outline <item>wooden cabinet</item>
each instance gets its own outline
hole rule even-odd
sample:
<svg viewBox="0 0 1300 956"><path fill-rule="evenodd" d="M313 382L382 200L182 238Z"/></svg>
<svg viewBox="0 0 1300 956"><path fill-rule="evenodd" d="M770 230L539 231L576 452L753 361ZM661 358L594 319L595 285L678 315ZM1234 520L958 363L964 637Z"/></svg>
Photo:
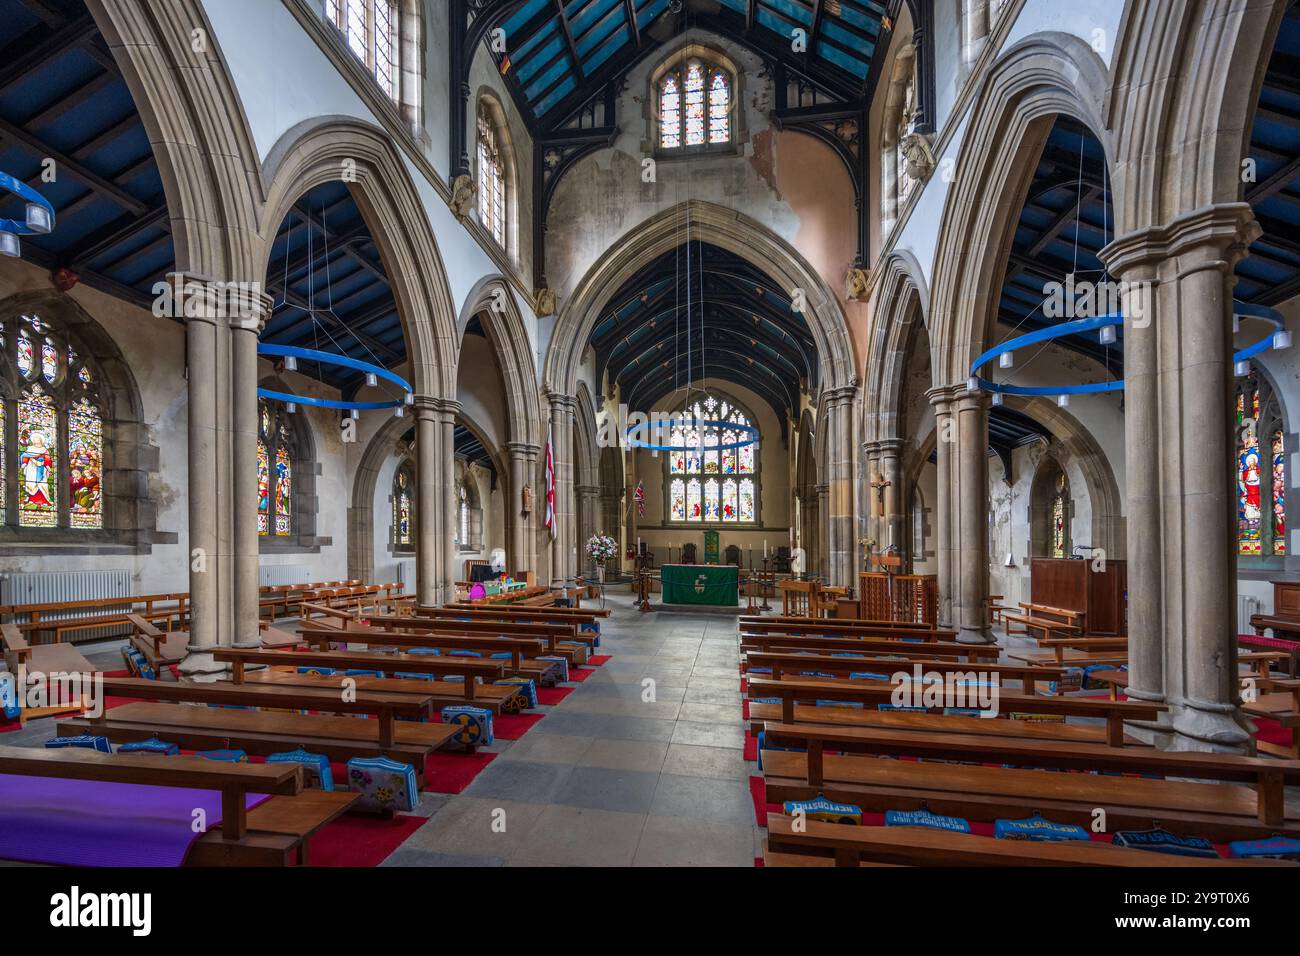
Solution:
<svg viewBox="0 0 1300 956"><path fill-rule="evenodd" d="M1274 595L1274 604L1273 617L1279 617L1292 618L1300 620L1300 582L1294 581L1273 581Z"/></svg>
<svg viewBox="0 0 1300 956"><path fill-rule="evenodd" d="M1084 612L1086 633L1096 635L1127 635L1126 594L1127 588L1126 565L1124 561L1106 561L1103 570L1094 570L1092 561L1085 559L1036 558L1031 560L1030 571L1031 603Z"/></svg>

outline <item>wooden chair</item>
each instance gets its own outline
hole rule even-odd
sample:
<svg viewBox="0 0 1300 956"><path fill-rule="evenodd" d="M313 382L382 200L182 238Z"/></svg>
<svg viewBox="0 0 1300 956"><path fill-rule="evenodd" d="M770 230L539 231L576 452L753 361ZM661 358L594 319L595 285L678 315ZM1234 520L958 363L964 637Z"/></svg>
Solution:
<svg viewBox="0 0 1300 956"><path fill-rule="evenodd" d="M813 609L816 590L818 586L817 582L809 581L796 581L788 580L777 583L782 595L782 616L810 618L814 617Z"/></svg>

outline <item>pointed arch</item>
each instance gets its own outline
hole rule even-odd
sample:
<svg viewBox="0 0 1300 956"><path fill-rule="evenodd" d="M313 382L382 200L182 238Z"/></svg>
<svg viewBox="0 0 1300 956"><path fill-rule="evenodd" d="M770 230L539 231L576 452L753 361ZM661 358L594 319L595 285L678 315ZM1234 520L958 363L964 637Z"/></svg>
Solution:
<svg viewBox="0 0 1300 956"><path fill-rule="evenodd" d="M457 342L461 340L470 321L477 316L495 351L506 390L509 436L509 441L538 446L541 441L541 414L532 341L510 284L500 274L482 278L472 289L460 311L457 327Z"/></svg>
<svg viewBox="0 0 1300 956"><path fill-rule="evenodd" d="M907 437L901 434L904 390L908 355L917 320L924 329L929 327L927 312L929 292L919 263L911 251L892 251L883 265L883 277L877 286L868 361L864 374L864 408L867 412L865 442Z"/></svg>
<svg viewBox="0 0 1300 956"><path fill-rule="evenodd" d="M643 268L681 243L688 217L693 238L727 249L767 273L788 292L797 288L805 291L805 316L817 347L822 387L833 388L856 385L856 363L847 323L839 300L820 275L795 249L767 228L739 212L708 202L691 199L638 224L608 250L579 282L561 310L549 344L543 368L544 389L556 394L572 395L576 392L582 356L596 322L616 292Z"/></svg>
<svg viewBox="0 0 1300 956"><path fill-rule="evenodd" d="M301 124L286 132L269 154L265 167L270 184L259 235L259 268L265 271L280 224L298 198L320 184L339 180L346 169L346 181L388 272L407 346L409 378L417 395L454 400L459 341L456 335L456 312L445 268L426 210L405 163L389 136L377 127L347 117L326 117Z"/></svg>
<svg viewBox="0 0 1300 956"><path fill-rule="evenodd" d="M1003 55L986 76L961 147L939 229L929 313L935 387L965 382L975 357L983 351L995 325L998 299L1013 233L1042 148L1057 115L1066 114L1086 125L1101 143L1109 162L1112 156L1111 137L1101 118L1107 82L1107 68L1096 52L1078 37L1057 33L1040 33L1022 40ZM1117 194L1116 206L1125 201Z"/></svg>

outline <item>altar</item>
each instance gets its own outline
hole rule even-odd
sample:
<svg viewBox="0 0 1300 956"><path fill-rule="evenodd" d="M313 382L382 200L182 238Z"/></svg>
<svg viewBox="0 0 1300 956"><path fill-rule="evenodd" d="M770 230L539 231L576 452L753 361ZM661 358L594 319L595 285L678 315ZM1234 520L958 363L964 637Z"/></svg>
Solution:
<svg viewBox="0 0 1300 956"><path fill-rule="evenodd" d="M739 602L738 583L739 569L731 565L662 565L661 572L662 604L667 605L697 605L735 608Z"/></svg>

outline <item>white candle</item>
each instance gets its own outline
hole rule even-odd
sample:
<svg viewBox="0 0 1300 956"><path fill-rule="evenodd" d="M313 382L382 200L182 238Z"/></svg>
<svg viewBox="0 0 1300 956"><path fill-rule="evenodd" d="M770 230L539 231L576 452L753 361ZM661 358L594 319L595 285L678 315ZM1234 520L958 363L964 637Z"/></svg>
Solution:
<svg viewBox="0 0 1300 956"><path fill-rule="evenodd" d="M764 541L764 558L766 559L768 556L768 543L766 539Z"/></svg>

